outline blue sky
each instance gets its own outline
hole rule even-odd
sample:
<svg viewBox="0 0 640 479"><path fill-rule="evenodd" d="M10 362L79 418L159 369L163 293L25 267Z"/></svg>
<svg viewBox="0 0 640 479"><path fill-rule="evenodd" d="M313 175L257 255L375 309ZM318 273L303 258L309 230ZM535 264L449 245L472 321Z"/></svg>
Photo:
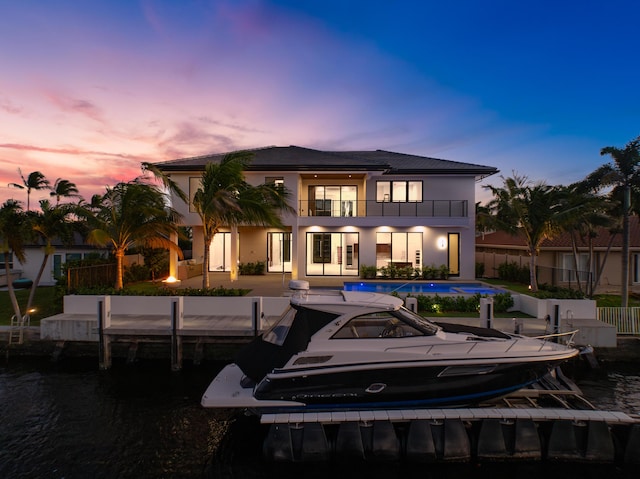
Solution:
<svg viewBox="0 0 640 479"><path fill-rule="evenodd" d="M630 0L587 1L410 1L120 0L0 0L0 201L10 197L25 200L25 193L5 186L19 180L18 167L25 173L39 170L52 181L61 176L75 182L86 199L106 186L137 176L141 161L155 161L269 145L295 145L324 149L383 149L493 166L509 177L514 172L553 184L570 184L610 160L599 155L603 146L622 146L640 134L640 79L638 26L640 3ZM484 182L501 182L498 175ZM487 195L478 187L479 201Z"/></svg>

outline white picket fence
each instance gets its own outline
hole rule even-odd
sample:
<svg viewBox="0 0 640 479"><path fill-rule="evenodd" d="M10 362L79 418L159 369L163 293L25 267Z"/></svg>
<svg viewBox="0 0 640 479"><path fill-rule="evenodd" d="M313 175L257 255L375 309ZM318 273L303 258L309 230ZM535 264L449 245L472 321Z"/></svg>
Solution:
<svg viewBox="0 0 640 479"><path fill-rule="evenodd" d="M615 326L619 335L640 335L640 307L630 307L626 308L614 307L599 307L597 310L597 319L605 323Z"/></svg>

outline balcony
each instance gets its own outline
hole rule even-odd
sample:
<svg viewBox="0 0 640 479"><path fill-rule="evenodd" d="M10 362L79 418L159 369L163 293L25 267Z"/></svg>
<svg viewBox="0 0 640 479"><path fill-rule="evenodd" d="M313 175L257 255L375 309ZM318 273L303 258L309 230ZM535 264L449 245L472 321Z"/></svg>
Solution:
<svg viewBox="0 0 640 479"><path fill-rule="evenodd" d="M299 200L299 216L349 217L365 216L369 217L373 216L430 217L468 217L468 202L464 200L429 200L421 202L380 202L373 200L317 200L313 201Z"/></svg>

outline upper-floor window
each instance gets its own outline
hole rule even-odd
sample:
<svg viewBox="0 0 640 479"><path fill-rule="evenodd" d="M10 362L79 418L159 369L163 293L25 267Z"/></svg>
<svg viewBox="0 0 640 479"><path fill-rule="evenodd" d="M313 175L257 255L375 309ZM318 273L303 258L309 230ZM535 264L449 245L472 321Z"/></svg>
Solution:
<svg viewBox="0 0 640 479"><path fill-rule="evenodd" d="M276 186L283 187L284 185L284 178L282 177L265 177L265 184L273 184Z"/></svg>
<svg viewBox="0 0 640 479"><path fill-rule="evenodd" d="M322 185L313 185L309 187L308 193L309 201L308 205L309 215L316 216L325 216L344 217L357 216L357 186L353 185L338 185L334 186Z"/></svg>
<svg viewBox="0 0 640 479"><path fill-rule="evenodd" d="M376 198L376 202L422 202L422 181L377 181Z"/></svg>

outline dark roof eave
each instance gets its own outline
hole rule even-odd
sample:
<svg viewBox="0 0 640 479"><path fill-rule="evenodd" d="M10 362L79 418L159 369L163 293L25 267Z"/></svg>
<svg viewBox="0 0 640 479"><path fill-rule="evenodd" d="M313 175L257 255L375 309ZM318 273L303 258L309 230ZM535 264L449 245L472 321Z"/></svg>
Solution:
<svg viewBox="0 0 640 479"><path fill-rule="evenodd" d="M400 170L394 169L389 169L386 174L423 174L427 173L431 175L463 174L474 175L480 175L484 177L490 176L499 172L499 169L486 169L480 168L476 169L470 168L452 168L448 169L404 169Z"/></svg>
<svg viewBox="0 0 640 479"><path fill-rule="evenodd" d="M257 166L249 165L246 169L246 171L383 171L387 170L387 167L374 167L334 165L324 165L320 166L316 165L311 165L307 166L301 165L265 165ZM162 171L168 172L185 171L196 171L200 172L204 170L204 165L159 165L158 168Z"/></svg>

